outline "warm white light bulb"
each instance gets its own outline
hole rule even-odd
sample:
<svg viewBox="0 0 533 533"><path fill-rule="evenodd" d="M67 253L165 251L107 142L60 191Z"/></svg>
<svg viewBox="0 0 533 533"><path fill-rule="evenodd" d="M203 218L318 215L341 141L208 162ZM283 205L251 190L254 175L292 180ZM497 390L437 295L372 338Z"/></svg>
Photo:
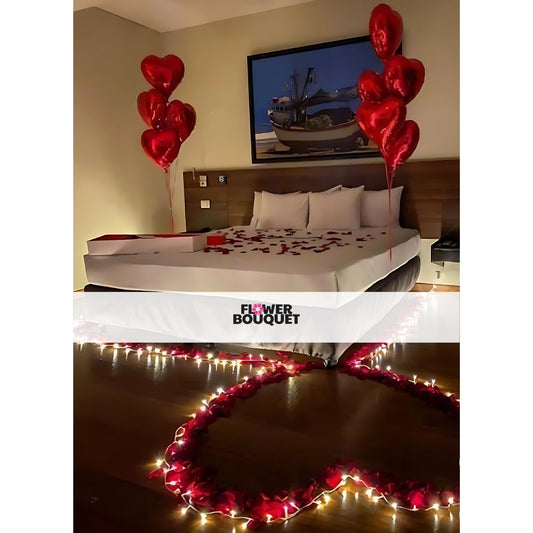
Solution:
<svg viewBox="0 0 533 533"><path fill-rule="evenodd" d="M392 504L391 502L391 507L395 510L396 510L398 506L397 502L393 502Z"/></svg>
<svg viewBox="0 0 533 533"><path fill-rule="evenodd" d="M202 513L200 514L202 523L205 523L207 520L207 515L204 513Z"/></svg>
<svg viewBox="0 0 533 533"><path fill-rule="evenodd" d="M158 459L156 462L157 467L159 468L163 463L163 459Z"/></svg>
<svg viewBox="0 0 533 533"><path fill-rule="evenodd" d="M436 503L432 505L432 507L434 510L438 510L439 509L439 505L440 504Z"/></svg>
<svg viewBox="0 0 533 533"><path fill-rule="evenodd" d="M452 497L451 497L449 499L448 497L448 502L451 506L454 502L454 498Z"/></svg>
<svg viewBox="0 0 533 533"><path fill-rule="evenodd" d="M234 518L236 514L236 511L235 510L231 510L230 513L231 517Z"/></svg>
<svg viewBox="0 0 533 533"><path fill-rule="evenodd" d="M187 509L187 507L183 507L182 509L181 507L181 515L184 516L187 512L188 507Z"/></svg>
<svg viewBox="0 0 533 533"><path fill-rule="evenodd" d="M331 499L331 498L329 494L325 494L324 496L324 500L327 505Z"/></svg>

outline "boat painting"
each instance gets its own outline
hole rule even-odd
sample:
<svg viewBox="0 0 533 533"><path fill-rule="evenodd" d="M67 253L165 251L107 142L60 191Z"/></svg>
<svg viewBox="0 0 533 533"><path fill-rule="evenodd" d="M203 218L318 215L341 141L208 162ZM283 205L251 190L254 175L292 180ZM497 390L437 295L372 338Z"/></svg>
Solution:
<svg viewBox="0 0 533 533"><path fill-rule="evenodd" d="M252 162L318 159L337 157L373 157L379 155L377 147L363 134L356 121L356 112L360 102L356 81L364 70L381 71L383 66L375 54L368 36L279 52L248 57L250 101L250 115L252 142Z"/></svg>
<svg viewBox="0 0 533 533"><path fill-rule="evenodd" d="M326 104L348 102L359 98L357 87L348 87L329 93L320 89L309 98L306 91L314 81L314 67L309 67L303 87L299 89L299 74L293 73L290 78L290 91L291 97L272 97L273 108L268 110L268 115L274 132L280 143L288 147L295 153L330 150L343 152L353 150L359 150L368 145L368 139L361 130L356 120L355 113L348 107L343 107L328 109L321 109L312 114L307 113L309 108Z"/></svg>

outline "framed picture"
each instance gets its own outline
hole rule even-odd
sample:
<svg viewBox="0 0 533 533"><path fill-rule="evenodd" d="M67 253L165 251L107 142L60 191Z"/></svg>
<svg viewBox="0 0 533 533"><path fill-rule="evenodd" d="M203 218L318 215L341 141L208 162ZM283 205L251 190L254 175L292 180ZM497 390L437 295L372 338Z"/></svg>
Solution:
<svg viewBox="0 0 533 533"><path fill-rule="evenodd" d="M252 163L277 162L295 160L310 160L334 158L371 157L379 155L377 147L363 134L356 121L355 114L360 103L356 82L363 71L370 70L383 73L383 64L374 51L369 36L354 38L256 55L248 56L249 101Z"/></svg>

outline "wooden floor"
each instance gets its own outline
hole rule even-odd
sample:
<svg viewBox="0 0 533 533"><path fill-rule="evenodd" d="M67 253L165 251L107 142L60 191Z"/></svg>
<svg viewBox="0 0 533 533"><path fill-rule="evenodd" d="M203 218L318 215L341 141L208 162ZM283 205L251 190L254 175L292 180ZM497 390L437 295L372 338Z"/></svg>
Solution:
<svg viewBox="0 0 533 533"><path fill-rule="evenodd" d="M307 480L319 469L339 458L357 460L364 467L391 473L401 479L427 480L449 488L459 484L459 424L416 399L373 382L361 381L330 369L315 371L288 381L264 387L250 399L237 402L231 417L220 420L210 427L209 440L199 459L202 464L215 466L222 484L245 490L275 491ZM229 368L216 370L205 363L199 366L190 361L169 360L108 349L101 353L98 347L86 345L74 348L74 518L76 533L138 532L169 533L190 531L201 533L242 531L231 520L214 516L203 526L195 513L180 516L176 498L163 488L161 480L147 480L147 475L172 439L175 429L200 407L200 400L220 387L231 386L237 377ZM361 493L361 497L333 495L326 509L306 511L287 523L264 528L267 533L348 532L374 533L459 532L459 509L435 511L398 511L396 521L392 520L392 509L382 502L372 503ZM410 344L396 346L387 363L396 371L408 375L415 373L422 379L436 378L438 384L447 391L459 393L459 344ZM248 370L244 367L240 371L241 379Z"/></svg>

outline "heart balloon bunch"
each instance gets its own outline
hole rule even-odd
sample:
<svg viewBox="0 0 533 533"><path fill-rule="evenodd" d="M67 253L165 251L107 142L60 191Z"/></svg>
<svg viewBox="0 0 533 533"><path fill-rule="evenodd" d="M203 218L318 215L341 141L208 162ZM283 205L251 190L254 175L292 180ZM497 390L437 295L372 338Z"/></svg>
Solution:
<svg viewBox="0 0 533 533"><path fill-rule="evenodd" d="M174 55L168 55L162 58L150 54L141 61L141 72L153 88L138 95L137 102L138 111L143 120L151 128L142 132L141 143L145 152L156 164L167 172L170 165L177 157L182 144L190 135L196 125L196 113L192 105L175 100L168 103L168 99L184 77L184 65L182 60Z"/></svg>
<svg viewBox="0 0 533 533"><path fill-rule="evenodd" d="M416 59L408 59L400 54L395 54L401 44L403 31L403 22L400 15L385 4L380 4L372 10L369 26L370 38L375 51L384 64L384 71L382 75L372 71L364 71L358 81L358 89L361 100L357 113L358 124L367 136L376 143L385 161L388 186L390 190L395 172L413 153L419 141L419 127L415 121L406 119L406 106L419 92L424 82L425 70L422 62Z"/></svg>

